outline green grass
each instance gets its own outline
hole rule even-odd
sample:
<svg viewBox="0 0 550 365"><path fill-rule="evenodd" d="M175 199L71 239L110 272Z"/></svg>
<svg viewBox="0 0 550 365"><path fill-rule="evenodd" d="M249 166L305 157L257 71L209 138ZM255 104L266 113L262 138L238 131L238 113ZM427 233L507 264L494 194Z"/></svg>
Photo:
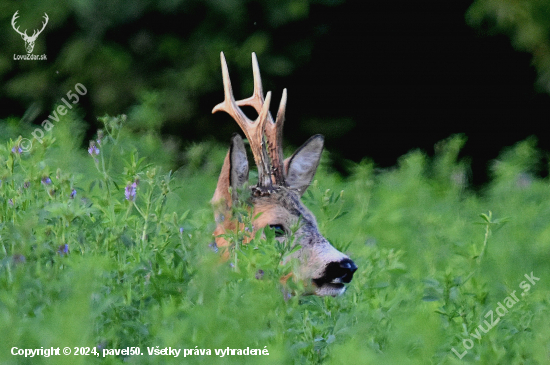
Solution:
<svg viewBox="0 0 550 365"><path fill-rule="evenodd" d="M351 256L359 268L345 294L339 297L286 296L277 279L291 268L278 264L289 247L278 245L271 235L255 238L249 245L238 245L225 264L209 247L215 223L209 204L227 147L206 143L189 146L182 157L154 132L133 133L124 117L105 117L98 155L91 156L82 146L82 128L77 115L63 116L40 145L36 140L30 153L18 153L19 135L28 139L31 133L8 120L0 128L0 239L0 363L5 364L171 363L330 364L547 364L550 356L550 270L550 183L536 174L542 160L533 140L524 141L502 153L492 166L492 181L480 192L473 192L467 185L468 164L456 159L465 140L459 135L438 143L433 159L416 150L402 157L395 168L378 172L369 160L357 165L352 176L344 180L323 163L303 200L317 216L322 233L337 247ZM89 347L101 354L25 358L11 355L13 346L23 349ZM496 309L515 290L519 299L486 334L479 329ZM269 356L215 355L215 349L268 349ZM139 346L143 355L101 357L103 349L120 349ZM148 355L148 347L182 349L179 357ZM521 297L520 283L531 273L541 279ZM125 199L125 188L136 182L136 201ZM210 355L184 355L184 349L210 349ZM180 160L185 162L179 170L171 172ZM243 234L230 237L237 244Z"/></svg>

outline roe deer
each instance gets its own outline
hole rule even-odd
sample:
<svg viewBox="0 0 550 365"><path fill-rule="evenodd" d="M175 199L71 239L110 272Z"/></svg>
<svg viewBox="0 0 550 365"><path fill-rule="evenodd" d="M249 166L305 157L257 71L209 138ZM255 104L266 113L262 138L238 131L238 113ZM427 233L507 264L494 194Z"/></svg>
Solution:
<svg viewBox="0 0 550 365"><path fill-rule="evenodd" d="M290 157L283 161L282 144L282 131L285 115L287 93L285 88L275 122L269 111L271 92L264 99L258 63L254 52L252 56L252 63L254 79L254 91L251 97L243 100L235 101L233 94L226 61L222 51L221 58L225 100L214 108L212 112L225 111L238 123L248 140L258 169L258 182L256 186L251 187L250 203L253 208L253 217L257 217L253 222L254 231L269 226L283 234L276 234L278 241L289 238L291 226L298 224L298 228L295 233L296 243L302 247L292 255L299 260L299 271L292 274L299 280L303 280L306 285L313 284L313 293L321 296L342 294L345 290L344 284L350 282L357 267L349 257L335 249L319 231L315 218L299 199L311 182L317 169L323 148L324 138L320 135L313 136ZM231 207L237 196L236 191L248 182L249 166L245 147L241 137L236 133L232 138L230 148L225 159L212 202L214 207L217 227L214 233L217 247L227 247L228 243L221 235L230 230L235 230L238 224L231 216ZM259 115L255 121L250 120L241 110L240 106L249 106L254 108ZM264 142L264 134L267 147Z"/></svg>

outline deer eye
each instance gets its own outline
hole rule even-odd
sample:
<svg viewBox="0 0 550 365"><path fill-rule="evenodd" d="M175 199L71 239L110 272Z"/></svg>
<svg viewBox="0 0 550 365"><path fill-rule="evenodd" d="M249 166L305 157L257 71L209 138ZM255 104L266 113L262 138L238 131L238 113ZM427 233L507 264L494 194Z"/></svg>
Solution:
<svg viewBox="0 0 550 365"><path fill-rule="evenodd" d="M274 230L275 234L275 237L281 237L285 236L286 232L283 226L284 225L276 224L272 224L274 225L269 225L270 228Z"/></svg>

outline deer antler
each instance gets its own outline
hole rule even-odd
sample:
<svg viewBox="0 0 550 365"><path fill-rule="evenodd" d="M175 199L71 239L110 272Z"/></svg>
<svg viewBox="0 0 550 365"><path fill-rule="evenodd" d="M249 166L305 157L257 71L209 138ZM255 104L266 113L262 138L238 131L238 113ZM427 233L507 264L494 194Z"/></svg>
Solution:
<svg viewBox="0 0 550 365"><path fill-rule="evenodd" d="M213 109L213 113L220 111L225 111L233 117L241 127L249 141L258 169L259 179L258 186L271 191L272 183L271 174L275 179L275 183L280 186L285 185L283 168L282 133L287 96L286 89L284 89L276 121L274 121L269 111L269 107L271 99L270 91L264 99L260 73L256 55L252 52L252 61L254 80L254 91L252 96L246 99L235 101L232 90L225 58L222 51L221 56L222 70L224 85L225 100ZM242 106L252 106L258 114L258 118L254 122L247 118L239 107ZM267 151L263 142L264 132L269 147ZM267 158L268 151L271 160L271 165Z"/></svg>
<svg viewBox="0 0 550 365"><path fill-rule="evenodd" d="M45 12L44 19L45 17L45 22L42 23L43 25L42 29L38 31L36 30L34 31L32 36L29 38L34 38L38 37L39 34L44 30L46 25L47 25L49 18L47 14Z"/></svg>
<svg viewBox="0 0 550 365"><path fill-rule="evenodd" d="M268 151L271 162L272 170L271 172L274 176L276 184L281 185L285 185L282 165L283 161L282 144L282 130L284 122L284 117L286 108L287 92L284 88L276 120L275 122L269 112L264 130L269 148ZM259 114L264 102L263 91L260 72L256 54L252 52L252 61L254 80L254 91L252 96L243 100L237 101L237 106L252 106Z"/></svg>
<svg viewBox="0 0 550 365"><path fill-rule="evenodd" d="M20 30L19 32L19 27L16 28L16 23L15 25L16 20L19 16L18 15L18 11L15 11L17 12L13 15L11 23L14 30L22 36L27 37L28 39L28 35L26 33L26 29L25 31L23 34Z"/></svg>
<svg viewBox="0 0 550 365"><path fill-rule="evenodd" d="M270 93L267 94L267 99L260 108L258 118L254 121L250 120L242 111L237 104L234 98L230 80L226 60L222 51L221 56L222 71L224 87L224 91L225 101L214 107L212 112L225 111L237 122L245 134L251 147L258 170L259 179L258 186L264 188L270 188L271 184L271 179L269 173L269 166L263 142L263 133L264 125L266 121L271 97Z"/></svg>
<svg viewBox="0 0 550 365"><path fill-rule="evenodd" d="M17 10L16 13L13 15L11 23L14 30L26 39L36 39L38 36L44 29L48 22L49 18L45 12L44 19L45 17L45 22L42 23L43 25L42 29L38 30L40 31L34 30L33 35L29 37L26 32L27 30L23 32L19 31L19 27L16 28L16 23L15 25L16 20L19 16Z"/></svg>

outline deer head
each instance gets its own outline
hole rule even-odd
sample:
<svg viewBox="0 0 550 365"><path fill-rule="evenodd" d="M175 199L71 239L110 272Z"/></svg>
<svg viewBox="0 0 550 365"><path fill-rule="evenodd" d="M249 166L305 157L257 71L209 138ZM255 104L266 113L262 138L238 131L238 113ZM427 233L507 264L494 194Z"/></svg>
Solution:
<svg viewBox="0 0 550 365"><path fill-rule="evenodd" d="M27 30L23 32L19 31L19 27L16 28L16 23L15 25L16 20L19 16L18 15L18 11L15 11L17 12L13 15L11 23L14 30L21 35L22 38L25 42L25 46L27 53L31 53L33 50L35 42L38 36L44 29L47 24L49 19L46 12L44 16L45 20L42 27L39 31L35 30L34 31L32 36L29 36L26 34Z"/></svg>
<svg viewBox="0 0 550 365"><path fill-rule="evenodd" d="M234 98L225 57L221 52L221 59L225 100L214 108L212 112L225 111L239 124L249 142L258 171L258 182L256 186L251 187L250 201L253 211L253 217L259 217L253 221L254 231L267 227L276 229L277 240L289 239L291 227L297 225L298 229L295 233L296 242L301 248L292 255L300 261L300 270L292 274L298 279L313 287L312 292L318 295L339 295L345 291L344 284L350 282L357 267L349 257L335 249L319 231L315 218L299 199L311 182L319 164L324 142L323 135L314 135L290 157L283 161L282 140L282 131L285 115L287 91L283 91L282 97L276 119L274 121L269 111L271 91L264 98L259 68L256 55L252 53L252 63L254 78L254 92L250 98L237 101ZM238 223L231 217L231 206L238 198L236 192L248 182L249 165L243 139L236 133L232 138L230 148L225 159L212 202L214 207L217 227L214 233L217 247L225 247L229 244L221 235L238 227ZM258 114L257 120L251 121L241 110L240 106L249 106L254 108Z"/></svg>

